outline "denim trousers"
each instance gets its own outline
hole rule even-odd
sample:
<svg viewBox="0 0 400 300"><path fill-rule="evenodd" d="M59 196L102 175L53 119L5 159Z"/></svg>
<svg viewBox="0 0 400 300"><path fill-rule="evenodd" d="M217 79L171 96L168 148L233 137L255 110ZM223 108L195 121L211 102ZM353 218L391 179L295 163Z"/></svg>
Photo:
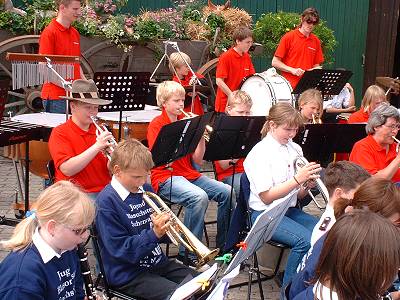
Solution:
<svg viewBox="0 0 400 300"><path fill-rule="evenodd" d="M287 283L289 283L292 277L296 273L296 269L304 256L310 248L310 244L312 231L318 221L318 219L310 215L295 207L288 208L288 210L282 220L278 225L276 230L272 236L271 240L287 245L291 248L284 274L282 287L285 287ZM254 222L258 215L259 215L264 211L252 211L252 222Z"/></svg>
<svg viewBox="0 0 400 300"><path fill-rule="evenodd" d="M231 186L232 186L232 177L233 179L233 186L235 198L237 199L239 198L240 190L240 181L241 175L244 173L234 173L236 174L227 177L222 180L222 182L223 182Z"/></svg>
<svg viewBox="0 0 400 300"><path fill-rule="evenodd" d="M171 183L171 177L159 185L159 194L169 200L171 195L171 202L179 204L185 207L184 220L184 225L200 240L202 240L205 214L207 209L209 200L213 200L218 203L217 220L217 225L216 246L222 250L225 241L229 224L230 190L230 186L202 175L198 178L192 181L187 180L184 176L172 176L172 186ZM184 250L181 246L180 253L183 256Z"/></svg>
<svg viewBox="0 0 400 300"><path fill-rule="evenodd" d="M45 112L52 113L56 113L65 114L66 106L66 100L43 100L43 104L45 111Z"/></svg>

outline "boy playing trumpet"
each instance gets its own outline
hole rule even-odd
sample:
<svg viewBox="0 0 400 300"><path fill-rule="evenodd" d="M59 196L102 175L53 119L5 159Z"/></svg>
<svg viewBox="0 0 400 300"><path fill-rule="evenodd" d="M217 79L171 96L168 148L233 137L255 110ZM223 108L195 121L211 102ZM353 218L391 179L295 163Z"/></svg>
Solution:
<svg viewBox="0 0 400 300"><path fill-rule="evenodd" d="M106 151L110 144L113 135L107 131L102 132L99 136L96 136L96 129L92 121L91 117L97 115L99 105L107 105L112 101L100 99L97 92L97 88L93 80L88 80L78 79L73 82L72 87L72 97L62 97L70 101L71 112L72 116L67 122L58 126L53 129L49 141L49 150L55 166L55 173L56 181L63 180L67 180L71 181L80 187L94 198L110 181L110 176L107 167L107 160L102 152Z"/></svg>
<svg viewBox="0 0 400 300"><path fill-rule="evenodd" d="M152 215L152 210L144 200L141 191L152 191L151 186L145 183L153 165L151 154L146 147L136 140L125 140L118 145L112 154L110 165L113 175L111 183L106 186L96 199L97 211L95 222L98 230L100 250L107 278L109 279L111 286L116 287L121 291L135 297L139 297L143 299L167 299L187 275L197 275L197 272L172 260L168 260L159 245L170 225L169 221L170 215L165 213L158 215ZM154 288L158 286L162 288Z"/></svg>
<svg viewBox="0 0 400 300"><path fill-rule="evenodd" d="M169 199L171 195L171 201L183 205L185 209L184 225L200 240L202 239L205 213L208 206L209 198L218 202L216 246L220 248L224 245L229 223L229 215L230 187L225 184L201 175L193 166L193 163L201 165L205 149L205 141L202 137L195 151L195 152L179 159L170 164L170 168L163 166L151 169L151 180L153 188L162 196ZM154 145L158 134L163 126L169 124L178 120L184 105L185 94L185 90L179 83L172 81L165 81L158 86L156 94L157 102L162 109L162 114L154 119L149 125L147 136L150 150ZM183 260L184 249L181 247L178 259ZM194 265L195 263L194 258L191 254L189 264Z"/></svg>

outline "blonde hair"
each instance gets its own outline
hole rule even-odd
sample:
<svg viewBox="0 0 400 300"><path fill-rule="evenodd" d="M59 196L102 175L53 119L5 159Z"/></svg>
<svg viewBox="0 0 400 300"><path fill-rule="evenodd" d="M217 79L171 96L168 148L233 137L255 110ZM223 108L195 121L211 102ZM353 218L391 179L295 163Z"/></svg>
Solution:
<svg viewBox="0 0 400 300"><path fill-rule="evenodd" d="M184 65L186 65L186 63L191 64L191 59L186 53L182 52L173 52L169 57L169 69L172 74L175 74L175 69Z"/></svg>
<svg viewBox="0 0 400 300"><path fill-rule="evenodd" d="M322 110L323 106L322 99L322 95L320 91L316 89L308 89L301 93L298 100L298 107L300 108L301 105L304 105L310 103L317 103L319 107L320 113Z"/></svg>
<svg viewBox="0 0 400 300"><path fill-rule="evenodd" d="M364 96L362 100L361 107L363 107L365 111L366 110L368 109L373 100L380 98L382 98L386 101L385 91L380 87L376 85L370 85L366 90Z"/></svg>
<svg viewBox="0 0 400 300"><path fill-rule="evenodd" d="M152 158L151 152L139 141L135 139L128 139L119 143L113 151L110 164L111 170L113 170L115 165L118 165L122 171L130 169L143 169L147 171L151 169L154 165Z"/></svg>
<svg viewBox="0 0 400 300"><path fill-rule="evenodd" d="M227 107L233 107L237 105L243 104L247 105L251 107L253 104L252 100L249 94L244 91L238 90L236 90L231 93L228 98Z"/></svg>
<svg viewBox="0 0 400 300"><path fill-rule="evenodd" d="M182 85L174 81L165 81L161 83L157 87L156 91L156 95L157 105L162 108L162 106L172 95L177 94L184 97L185 95L185 90Z"/></svg>
<svg viewBox="0 0 400 300"><path fill-rule="evenodd" d="M67 225L71 227L82 227L90 225L93 221L95 214L95 207L92 199L71 182L65 181L60 181L45 189L40 195L34 204L32 210L36 210L34 215L27 217L18 224L14 230L13 234L10 239L0 242L5 249L15 251L20 250L28 246L32 241L32 237L36 228L42 226L48 221L53 220L61 224Z"/></svg>
<svg viewBox="0 0 400 300"><path fill-rule="evenodd" d="M269 111L269 115L266 117L266 121L261 131L262 138L264 138L267 134L270 129L270 121L272 121L278 126L287 124L288 126L299 127L304 125L303 119L298 110L296 110L293 106L288 103L284 102L280 102L275 105L273 105Z"/></svg>

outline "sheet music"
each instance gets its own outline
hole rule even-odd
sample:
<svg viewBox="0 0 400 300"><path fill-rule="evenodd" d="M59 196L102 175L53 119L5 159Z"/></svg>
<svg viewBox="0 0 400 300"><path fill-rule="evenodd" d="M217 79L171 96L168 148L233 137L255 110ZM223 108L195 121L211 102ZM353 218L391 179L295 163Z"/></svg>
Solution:
<svg viewBox="0 0 400 300"><path fill-rule="evenodd" d="M240 265L239 265L221 279L217 285L210 294L207 298L206 300L220 300L225 298L231 281L239 274L240 270Z"/></svg>
<svg viewBox="0 0 400 300"><path fill-rule="evenodd" d="M197 291L201 289L202 285L201 281L202 282L208 280L216 273L218 268L218 264L216 262L211 268L200 274L176 290L171 297L170 300L181 300L186 299L197 292Z"/></svg>

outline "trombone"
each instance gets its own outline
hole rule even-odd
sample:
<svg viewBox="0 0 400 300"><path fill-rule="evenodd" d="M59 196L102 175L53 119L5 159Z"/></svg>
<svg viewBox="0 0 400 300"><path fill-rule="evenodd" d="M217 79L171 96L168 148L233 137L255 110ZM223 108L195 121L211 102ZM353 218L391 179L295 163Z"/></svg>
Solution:
<svg viewBox="0 0 400 300"><path fill-rule="evenodd" d="M204 138L206 142L209 142L211 133L213 132L213 127L207 124L205 127L205 131L203 135ZM188 119L192 118L197 117L197 115L191 112L186 112L182 109L180 107L179 111L186 117L183 119Z"/></svg>
<svg viewBox="0 0 400 300"><path fill-rule="evenodd" d="M107 128L104 124L99 125L98 122L98 118L95 116L90 116L91 119L96 128L96 136L98 136L104 132L109 132ZM108 139L108 143L110 143L109 147L109 151L105 151L105 156L109 159L107 160L111 161L111 155L114 150L114 146L115 148L117 145L117 143L113 136L109 141Z"/></svg>

